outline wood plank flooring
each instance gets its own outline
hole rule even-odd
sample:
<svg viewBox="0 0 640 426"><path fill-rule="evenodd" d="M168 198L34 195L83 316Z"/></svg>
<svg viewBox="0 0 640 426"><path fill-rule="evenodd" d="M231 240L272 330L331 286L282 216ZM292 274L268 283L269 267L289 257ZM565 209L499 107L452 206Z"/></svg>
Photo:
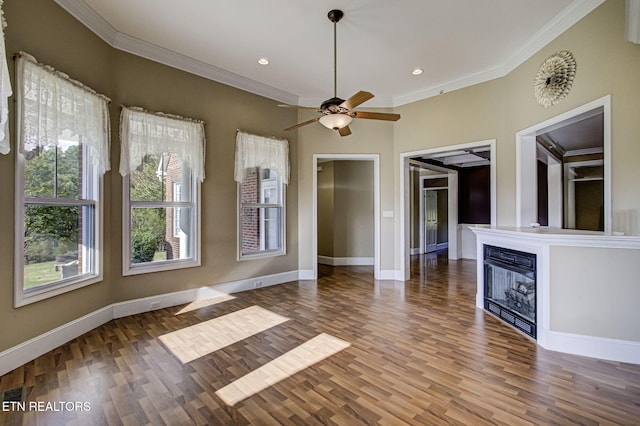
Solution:
<svg viewBox="0 0 640 426"><path fill-rule="evenodd" d="M0 393L22 387L27 403L79 402L85 404L71 412L63 405L48 407L59 411L0 411L0 425L38 424L43 425L236 425L344 425L375 424L386 425L503 424L507 425L596 424L636 425L640 423L640 366L560 354L538 348L535 342L475 307L475 261L448 261L445 256L414 256L412 267L415 278L408 282L374 281L370 267L321 267L318 281L300 281L240 293L208 305L202 302L188 308L184 305L114 320L0 377ZM162 342L160 337L254 306L289 319L184 364ZM215 393L297 348L322 333L346 342L349 346L253 394L230 406Z"/></svg>

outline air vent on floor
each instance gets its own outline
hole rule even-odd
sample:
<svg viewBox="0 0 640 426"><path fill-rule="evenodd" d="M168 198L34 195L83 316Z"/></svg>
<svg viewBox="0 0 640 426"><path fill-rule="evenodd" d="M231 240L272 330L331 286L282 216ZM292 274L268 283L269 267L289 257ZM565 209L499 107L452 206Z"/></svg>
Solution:
<svg viewBox="0 0 640 426"><path fill-rule="evenodd" d="M26 387L22 386L14 389L5 391L0 393L0 401L5 402L22 402L26 401L27 391Z"/></svg>

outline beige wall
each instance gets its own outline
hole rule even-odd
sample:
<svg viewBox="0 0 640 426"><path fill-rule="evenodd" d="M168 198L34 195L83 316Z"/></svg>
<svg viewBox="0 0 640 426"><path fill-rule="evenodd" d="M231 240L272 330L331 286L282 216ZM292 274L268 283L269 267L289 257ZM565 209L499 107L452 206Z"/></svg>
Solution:
<svg viewBox="0 0 640 426"><path fill-rule="evenodd" d="M550 252L551 262L550 266L551 282L550 330L560 332L622 340L640 342L640 310L637 305L640 300L640 250L626 249L608 249L584 247L572 247L552 246Z"/></svg>
<svg viewBox="0 0 640 426"><path fill-rule="evenodd" d="M358 120L352 126L353 134L341 142L335 134L317 126L306 126L299 133L302 148L299 153L300 195L300 241L311 241L307 237L310 219L306 206L311 188L308 165L314 152L363 153L381 153L381 210L394 210L394 219L382 217L381 232L381 269L399 271L404 254L400 248L400 208L401 168L399 159L402 153L492 139L496 139L497 191L497 225L514 226L516 222L516 158L515 133L611 93L612 99L612 174L613 230L640 236L640 193L634 187L640 179L640 168L636 166L640 153L640 122L637 118L640 110L640 46L626 41L624 37L624 23L625 3L620 0L608 0L505 77L395 108L402 118L394 124ZM570 50L577 60L577 75L571 92L561 103L546 109L538 104L533 95L533 81L539 66L547 57L559 50ZM300 268L308 269L311 250L307 243L300 243ZM308 113L302 113L298 119L309 117Z"/></svg>
<svg viewBox="0 0 640 426"><path fill-rule="evenodd" d="M0 335L0 351L11 347L115 302L263 275L297 270L297 181L294 167L287 193L287 255L276 258L236 262L236 185L233 179L234 147L236 129L267 136L286 138L290 141L290 158L293 165L297 164L297 134L283 132L283 128L296 121L296 112L276 107L277 102L214 82L113 49L50 0L23 0L7 2L3 6L8 25L5 31L8 55L21 49L33 55L41 62L51 65L113 99L110 107L112 127L111 171L105 175L104 280L99 283L17 309L13 308L13 276L14 244L13 232L4 232L0 238L0 269L2 273L0 291L0 323L9 324ZM121 104L135 106L202 119L206 122L207 151L206 178L202 187L202 267L183 270L123 277L121 253L122 179L118 172L119 156L118 123ZM0 176L3 186L0 196L0 218L4 223L13 225L15 140L11 140L12 152L8 155L0 155ZM11 109L10 114L12 127L14 114Z"/></svg>
<svg viewBox="0 0 640 426"><path fill-rule="evenodd" d="M51 1L20 1L6 2L3 6L8 26L5 30L5 38L9 69L12 81L14 76L14 62L11 58L16 51L23 50L35 56L42 62L52 65L100 92L110 95L112 91L110 73L111 49ZM104 259L105 265L104 278L102 282L53 298L16 309L13 308L14 234L14 181L15 141L12 137L10 155L0 155L0 180L3 184L0 193L0 219L6 226L11 225L12 232L3 232L0 236L0 323L8 325L0 333L0 351L32 338L60 325L69 322L111 303L111 280L113 276L111 268L117 260L107 249ZM15 135L14 104L10 102L10 136ZM104 232L105 247L113 245L114 237L109 232ZM113 188L108 178L104 186L105 194ZM112 102L111 113L117 110Z"/></svg>
<svg viewBox="0 0 640 426"><path fill-rule="evenodd" d="M374 225L373 162L356 160L338 160L321 163L322 171L318 171L317 186L317 197L318 215L317 219L318 233L318 255L337 258L374 257Z"/></svg>
<svg viewBox="0 0 640 426"><path fill-rule="evenodd" d="M261 135L285 138L289 139L292 164L296 161L296 133L285 133L282 129L295 120L296 114L277 107L277 102L220 84L119 51L113 51L113 77L118 104L132 105L199 118L206 122L206 178L202 186L202 267L190 269L125 277L115 268L113 276L113 298L115 302L252 277L296 270L297 266L297 192L295 170L287 189L287 256L238 262L236 258L237 248L236 237L237 188L234 179L235 134L237 129ZM112 173L113 188L111 202L111 210L114 230L121 232L121 179L119 174ZM121 253L121 240L115 239L113 253ZM118 153L113 153L113 158L118 158ZM120 268L121 259L116 259Z"/></svg>
<svg viewBox="0 0 640 426"><path fill-rule="evenodd" d="M299 254L299 270L310 271L314 269L313 246L313 213L312 209L313 201L313 154L337 154L346 153L369 154L379 154L380 180L381 195L386 196L386 201L381 203L381 210L393 211L393 193L394 189L393 178L393 126L386 122L380 122L369 120L354 120L350 126L354 134L341 138L335 131L331 131L319 125L310 125L302 127L298 132L298 184L299 192L298 205L299 213L298 232ZM381 216L380 234L381 242L381 258L387 259L381 263L381 269L392 269L393 264L388 261L393 258L393 218L386 218ZM298 121L308 120L316 115L305 110L300 110Z"/></svg>
<svg viewBox="0 0 640 426"><path fill-rule="evenodd" d="M322 170L317 172L317 247L318 256L334 257L334 189L335 185L334 180L334 161L327 161L319 164Z"/></svg>
<svg viewBox="0 0 640 426"><path fill-rule="evenodd" d="M0 288L0 323L9 324L0 335L0 351L36 336L113 302L278 272L313 269L312 202L313 154L351 153L380 154L380 269L399 270L403 253L400 249L400 154L411 151L491 139L497 140L497 220L499 225L515 225L515 132L606 95L612 95L612 170L613 229L631 234L640 235L640 193L636 188L640 173L637 163L640 153L640 83L640 47L624 40L624 1L609 0L505 77L396 108L403 118L396 123L356 120L352 124L353 135L345 138L318 125L303 126L298 132L284 133L281 129L296 122L315 117L314 113L275 108L276 102L172 69L110 48L51 1L41 0L8 1L3 5L9 26L5 31L8 55L22 49L112 98L112 171L106 174L105 273L101 283L14 310L13 306L13 234L4 232L0 238L0 266L3 284ZM120 103L200 118L207 122L207 178L203 185L202 268L129 277L121 277L121 179L117 172L119 149L116 126ZM287 191L287 256L239 263L235 260L236 240L235 230L236 186L232 179L233 141L236 129L290 139L292 179ZM532 84L537 69L546 57L559 50L571 50L579 66L573 89L564 102L545 110L534 101ZM14 153L0 157L0 203L6 207L0 210L1 223L13 224ZM601 283L587 277L585 283L595 289ZM382 211L392 212L394 217L383 217Z"/></svg>
<svg viewBox="0 0 640 426"><path fill-rule="evenodd" d="M373 161L356 161L342 160L334 162L335 191L334 214L334 257L359 257L374 258L374 230Z"/></svg>

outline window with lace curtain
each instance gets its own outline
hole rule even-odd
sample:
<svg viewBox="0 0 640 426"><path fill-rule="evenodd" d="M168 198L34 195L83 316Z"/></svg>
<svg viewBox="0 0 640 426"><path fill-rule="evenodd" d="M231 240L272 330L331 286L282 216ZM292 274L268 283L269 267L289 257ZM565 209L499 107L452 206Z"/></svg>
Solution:
<svg viewBox="0 0 640 426"><path fill-rule="evenodd" d="M16 191L16 214L15 239L16 243L15 306L21 306L102 280L102 176L109 168L109 130L108 99L62 73L39 63L27 53L20 53L16 59L16 114L17 118Z"/></svg>
<svg viewBox="0 0 640 426"><path fill-rule="evenodd" d="M238 132L236 140L236 156L235 179L238 183L238 259L243 260L286 254L285 235L285 186L288 182L289 173L288 150L288 141L269 138Z"/></svg>
<svg viewBox="0 0 640 426"><path fill-rule="evenodd" d="M204 178L204 124L200 121L159 113L152 113L136 108L123 107L121 117L121 157L120 172L123 176L123 274L128 275L189 267L200 266L200 184Z"/></svg>

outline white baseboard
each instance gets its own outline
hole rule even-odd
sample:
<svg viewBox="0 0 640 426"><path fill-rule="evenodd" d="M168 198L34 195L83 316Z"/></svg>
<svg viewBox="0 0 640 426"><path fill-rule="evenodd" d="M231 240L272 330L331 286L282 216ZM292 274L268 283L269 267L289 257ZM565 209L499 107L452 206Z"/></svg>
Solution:
<svg viewBox="0 0 640 426"><path fill-rule="evenodd" d="M318 255L317 258L317 263L321 264L333 266L347 266L370 265L374 265L374 258L370 257L334 257L322 256Z"/></svg>
<svg viewBox="0 0 640 426"><path fill-rule="evenodd" d="M112 304L72 321L6 350L0 353L0 375L3 375L77 337L113 319L113 313Z"/></svg>
<svg viewBox="0 0 640 426"><path fill-rule="evenodd" d="M410 255L414 255L421 254L422 252L421 248L417 247L419 248L411 248L410 251Z"/></svg>
<svg viewBox="0 0 640 426"><path fill-rule="evenodd" d="M640 364L640 342L613 339L551 331L547 331L543 336L539 336L538 343L546 349L559 352L589 357L620 362Z"/></svg>
<svg viewBox="0 0 640 426"><path fill-rule="evenodd" d="M117 303L113 305L113 319L145 312L157 309L180 305L196 301L249 290L260 287L264 287L298 280L298 270L288 272L246 279L213 285L211 286L158 295Z"/></svg>
<svg viewBox="0 0 640 426"><path fill-rule="evenodd" d="M63 344L113 319L200 300L254 289L257 282L262 287L269 286L298 280L313 279L313 270L300 270L246 279L193 289L159 295L112 304L67 323L0 353L0 375L3 375ZM611 339L557 332L547 332L538 337L538 343L546 349L566 353L621 362L640 364L640 342ZM377 279L403 281L398 270L381 270Z"/></svg>
<svg viewBox="0 0 640 426"><path fill-rule="evenodd" d="M257 287L264 287L299 280L299 270L246 279L209 286L153 296L112 304L72 321L6 350L0 353L0 376L5 374L26 363L93 329L114 319L168 307L189 303L196 301L253 289Z"/></svg>

